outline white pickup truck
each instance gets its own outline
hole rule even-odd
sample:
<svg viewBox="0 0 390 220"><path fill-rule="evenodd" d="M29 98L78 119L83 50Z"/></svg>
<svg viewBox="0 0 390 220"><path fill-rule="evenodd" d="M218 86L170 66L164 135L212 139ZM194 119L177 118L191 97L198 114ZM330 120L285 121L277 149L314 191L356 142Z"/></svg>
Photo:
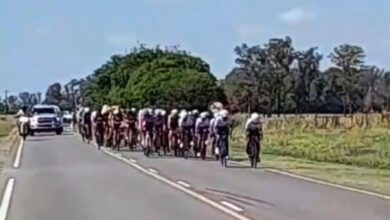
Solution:
<svg viewBox="0 0 390 220"><path fill-rule="evenodd" d="M32 116L30 119L30 135L34 135L34 133L39 132L54 132L58 135L62 134L63 130L63 121L59 107L54 105L35 105L31 110Z"/></svg>

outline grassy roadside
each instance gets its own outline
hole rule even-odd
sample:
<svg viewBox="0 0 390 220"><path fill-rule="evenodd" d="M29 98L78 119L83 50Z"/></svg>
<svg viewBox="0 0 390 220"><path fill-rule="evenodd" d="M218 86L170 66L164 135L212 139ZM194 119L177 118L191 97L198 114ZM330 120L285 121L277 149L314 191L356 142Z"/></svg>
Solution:
<svg viewBox="0 0 390 220"><path fill-rule="evenodd" d="M309 177L319 179L330 182L344 185L358 188L390 195L390 170L387 169L371 168L340 164L334 163L314 161L312 160L288 156L284 156L268 154L262 154L262 166L272 168L283 170ZM242 139L238 138L231 142L231 155L234 160L250 164L249 163L247 157L242 146Z"/></svg>
<svg viewBox="0 0 390 220"><path fill-rule="evenodd" d="M17 131L15 126L15 122L13 118L8 116L0 115L0 172L4 165L5 164L9 162L12 155L12 151L14 146L17 145L18 141L19 141Z"/></svg>

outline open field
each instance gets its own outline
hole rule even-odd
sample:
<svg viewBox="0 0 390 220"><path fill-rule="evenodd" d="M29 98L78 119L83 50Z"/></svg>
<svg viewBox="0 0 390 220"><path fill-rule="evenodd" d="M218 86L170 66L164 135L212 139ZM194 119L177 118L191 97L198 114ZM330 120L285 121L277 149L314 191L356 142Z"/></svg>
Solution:
<svg viewBox="0 0 390 220"><path fill-rule="evenodd" d="M286 170L303 175L325 180L332 182L384 193L390 194L390 131L387 118L379 115L370 115L359 118L355 116L351 117L335 116L322 116L314 120L314 115L307 116L264 119L264 139L262 145L262 166ZM245 141L241 126L234 131L231 144L232 150L232 155L235 160L247 162L247 158L243 148Z"/></svg>
<svg viewBox="0 0 390 220"><path fill-rule="evenodd" d="M7 136L10 133L14 126L13 120L8 116L0 115L0 138L3 137Z"/></svg>

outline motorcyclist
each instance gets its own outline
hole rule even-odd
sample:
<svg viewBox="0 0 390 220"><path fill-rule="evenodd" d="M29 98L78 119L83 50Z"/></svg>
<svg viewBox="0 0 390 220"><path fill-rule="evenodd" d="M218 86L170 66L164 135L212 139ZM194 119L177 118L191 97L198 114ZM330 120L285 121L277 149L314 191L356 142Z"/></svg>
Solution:
<svg viewBox="0 0 390 220"><path fill-rule="evenodd" d="M224 109L220 111L220 116L216 118L214 126L214 132L216 136L216 139L217 147L219 150L220 154L226 156L226 159L228 159L229 153L228 134L229 136L229 122L228 118L229 112L226 110ZM222 137L225 137L226 144L225 145L226 148L224 149L219 149L218 143L220 142ZM225 150L225 152L222 152L222 150Z"/></svg>
<svg viewBox="0 0 390 220"><path fill-rule="evenodd" d="M196 139L195 139L197 142L195 146L200 147L201 145L202 137L204 134L207 138L209 132L209 128L210 126L208 118L208 112L202 112L199 118L197 118L195 125L195 135ZM197 155L198 157L201 155L199 151L202 149L197 149ZM206 147L206 142L205 145Z"/></svg>
<svg viewBox="0 0 390 220"><path fill-rule="evenodd" d="M246 139L247 140L246 147L246 151L248 155L251 155L249 145L251 138L257 138L257 151L259 155L258 156L257 162L260 162L260 140L262 140L263 133L262 132L262 125L260 119L260 117L258 113L252 113L250 118L247 121L245 125Z"/></svg>

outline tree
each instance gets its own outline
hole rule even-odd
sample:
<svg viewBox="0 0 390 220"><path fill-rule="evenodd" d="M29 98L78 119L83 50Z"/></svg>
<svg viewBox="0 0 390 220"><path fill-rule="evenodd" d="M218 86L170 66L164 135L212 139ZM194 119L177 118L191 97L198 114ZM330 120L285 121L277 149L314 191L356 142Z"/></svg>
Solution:
<svg viewBox="0 0 390 220"><path fill-rule="evenodd" d="M98 106L105 104L112 104L130 107L158 106L168 108L195 108L206 109L209 102L215 99L225 99L223 91L218 85L218 81L210 72L209 65L201 59L190 55L184 51L180 51L176 48L163 50L158 47L151 49L142 45L125 55L115 55L86 79L84 88L86 103Z"/></svg>
<svg viewBox="0 0 390 220"><path fill-rule="evenodd" d="M46 92L45 99L44 103L47 104L59 105L63 99L62 88L61 84L57 82L52 84L48 87L48 88Z"/></svg>
<svg viewBox="0 0 390 220"><path fill-rule="evenodd" d="M364 63L365 54L363 49L361 47L354 45L345 44L334 48L333 52L329 56L332 63L342 70L342 75L337 76L339 79L340 85L342 89L343 95L342 99L345 107L344 112L349 111L347 112L351 113L357 108L355 100L359 98L358 95L358 89L356 86L359 79L359 74L360 68Z"/></svg>

